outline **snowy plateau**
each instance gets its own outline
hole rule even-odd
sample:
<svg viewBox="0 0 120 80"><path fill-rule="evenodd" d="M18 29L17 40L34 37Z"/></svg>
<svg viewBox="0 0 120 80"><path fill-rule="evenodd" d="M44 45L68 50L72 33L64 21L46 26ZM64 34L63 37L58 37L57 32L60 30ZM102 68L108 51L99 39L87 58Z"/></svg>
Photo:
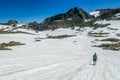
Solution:
<svg viewBox="0 0 120 80"><path fill-rule="evenodd" d="M31 33L31 34L20 33L10 34L0 34L0 43L14 41L19 42L27 44L26 45L10 47L13 50L0 50L0 80L120 80L120 51L108 50L103 49L98 47L93 47L94 45L98 45L104 43L114 43L116 42L103 41L99 41L99 40L107 38L116 38L120 39L120 37L115 34L120 34L120 21L118 20L111 20L109 21L103 20L95 22L99 24L104 24L108 23L111 24L107 26L107 27L94 29L89 27L82 28L76 27L74 28L76 29L65 28L61 28L51 31L52 30L40 31L37 34L35 31L26 29L20 29L20 28L13 31L19 31ZM89 32L102 32L109 33L108 36L104 37L93 37L88 35ZM76 35L74 36L65 38L57 39L49 38L46 36L57 36L59 35ZM93 55L96 51L98 58L96 65L89 65L92 64L92 59ZM12 28L9 26L5 26L1 25L0 28L7 30ZM35 41L36 39L40 40L36 43ZM99 15L95 13L97 17Z"/></svg>

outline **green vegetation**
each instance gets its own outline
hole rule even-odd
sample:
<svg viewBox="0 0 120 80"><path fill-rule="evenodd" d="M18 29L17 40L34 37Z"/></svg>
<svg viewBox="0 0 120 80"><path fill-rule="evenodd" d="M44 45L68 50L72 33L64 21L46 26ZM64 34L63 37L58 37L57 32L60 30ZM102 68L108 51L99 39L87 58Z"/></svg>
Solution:
<svg viewBox="0 0 120 80"><path fill-rule="evenodd" d="M9 48L6 47L16 46L25 45L25 44L18 42L12 41L8 43L1 43L0 46L0 50L12 50Z"/></svg>
<svg viewBox="0 0 120 80"><path fill-rule="evenodd" d="M46 38L53 39L61 39L71 37L76 36L74 35L60 35L56 36L49 36Z"/></svg>

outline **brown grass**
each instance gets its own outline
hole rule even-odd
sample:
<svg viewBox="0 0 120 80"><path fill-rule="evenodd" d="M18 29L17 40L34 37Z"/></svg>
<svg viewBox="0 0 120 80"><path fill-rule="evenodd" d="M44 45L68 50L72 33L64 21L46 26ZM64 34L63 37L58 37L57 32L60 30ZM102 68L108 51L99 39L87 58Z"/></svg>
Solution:
<svg viewBox="0 0 120 80"><path fill-rule="evenodd" d="M49 36L46 38L53 39L61 39L71 37L76 36L74 35L60 35L56 36Z"/></svg>
<svg viewBox="0 0 120 80"><path fill-rule="evenodd" d="M12 41L8 43L1 43L0 46L0 50L13 50L7 47L16 46L25 45L25 44L18 42Z"/></svg>

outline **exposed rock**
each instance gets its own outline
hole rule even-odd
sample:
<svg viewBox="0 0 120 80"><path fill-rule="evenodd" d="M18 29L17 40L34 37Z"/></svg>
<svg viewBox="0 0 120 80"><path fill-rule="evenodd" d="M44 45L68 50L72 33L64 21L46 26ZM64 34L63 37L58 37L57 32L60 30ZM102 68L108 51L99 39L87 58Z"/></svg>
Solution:
<svg viewBox="0 0 120 80"><path fill-rule="evenodd" d="M18 21L14 20L10 20L6 23L9 25L14 24L18 24Z"/></svg>
<svg viewBox="0 0 120 80"><path fill-rule="evenodd" d="M84 20L88 20L93 18L94 17L90 15L81 8L74 7L76 8L73 8L69 10L65 13L56 15L45 19L44 23L51 24L51 22L58 20L73 20L71 19L75 18L73 19L78 18L84 21Z"/></svg>
<svg viewBox="0 0 120 80"><path fill-rule="evenodd" d="M20 23L19 22L15 20L10 20L6 23L0 23L0 25L9 25L14 27L18 26L16 25Z"/></svg>
<svg viewBox="0 0 120 80"><path fill-rule="evenodd" d="M95 11L99 11L101 16L103 14L106 13L107 13L113 10L114 9L98 9Z"/></svg>
<svg viewBox="0 0 120 80"><path fill-rule="evenodd" d="M40 24L38 22L34 21L35 22L32 22L28 24L30 28L37 29L39 30Z"/></svg>
<svg viewBox="0 0 120 80"><path fill-rule="evenodd" d="M112 20L116 20L120 19L119 17L116 17L116 14L120 13L120 8L115 8L117 9L112 9L108 11L107 11L97 18L101 19Z"/></svg>

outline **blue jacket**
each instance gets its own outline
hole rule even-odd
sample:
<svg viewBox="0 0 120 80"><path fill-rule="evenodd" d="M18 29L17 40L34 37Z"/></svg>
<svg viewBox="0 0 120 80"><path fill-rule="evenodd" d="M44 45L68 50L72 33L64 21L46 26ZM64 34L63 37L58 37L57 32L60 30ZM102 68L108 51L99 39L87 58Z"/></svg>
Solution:
<svg viewBox="0 0 120 80"><path fill-rule="evenodd" d="M96 52L93 56L93 60L97 60L97 57Z"/></svg>

